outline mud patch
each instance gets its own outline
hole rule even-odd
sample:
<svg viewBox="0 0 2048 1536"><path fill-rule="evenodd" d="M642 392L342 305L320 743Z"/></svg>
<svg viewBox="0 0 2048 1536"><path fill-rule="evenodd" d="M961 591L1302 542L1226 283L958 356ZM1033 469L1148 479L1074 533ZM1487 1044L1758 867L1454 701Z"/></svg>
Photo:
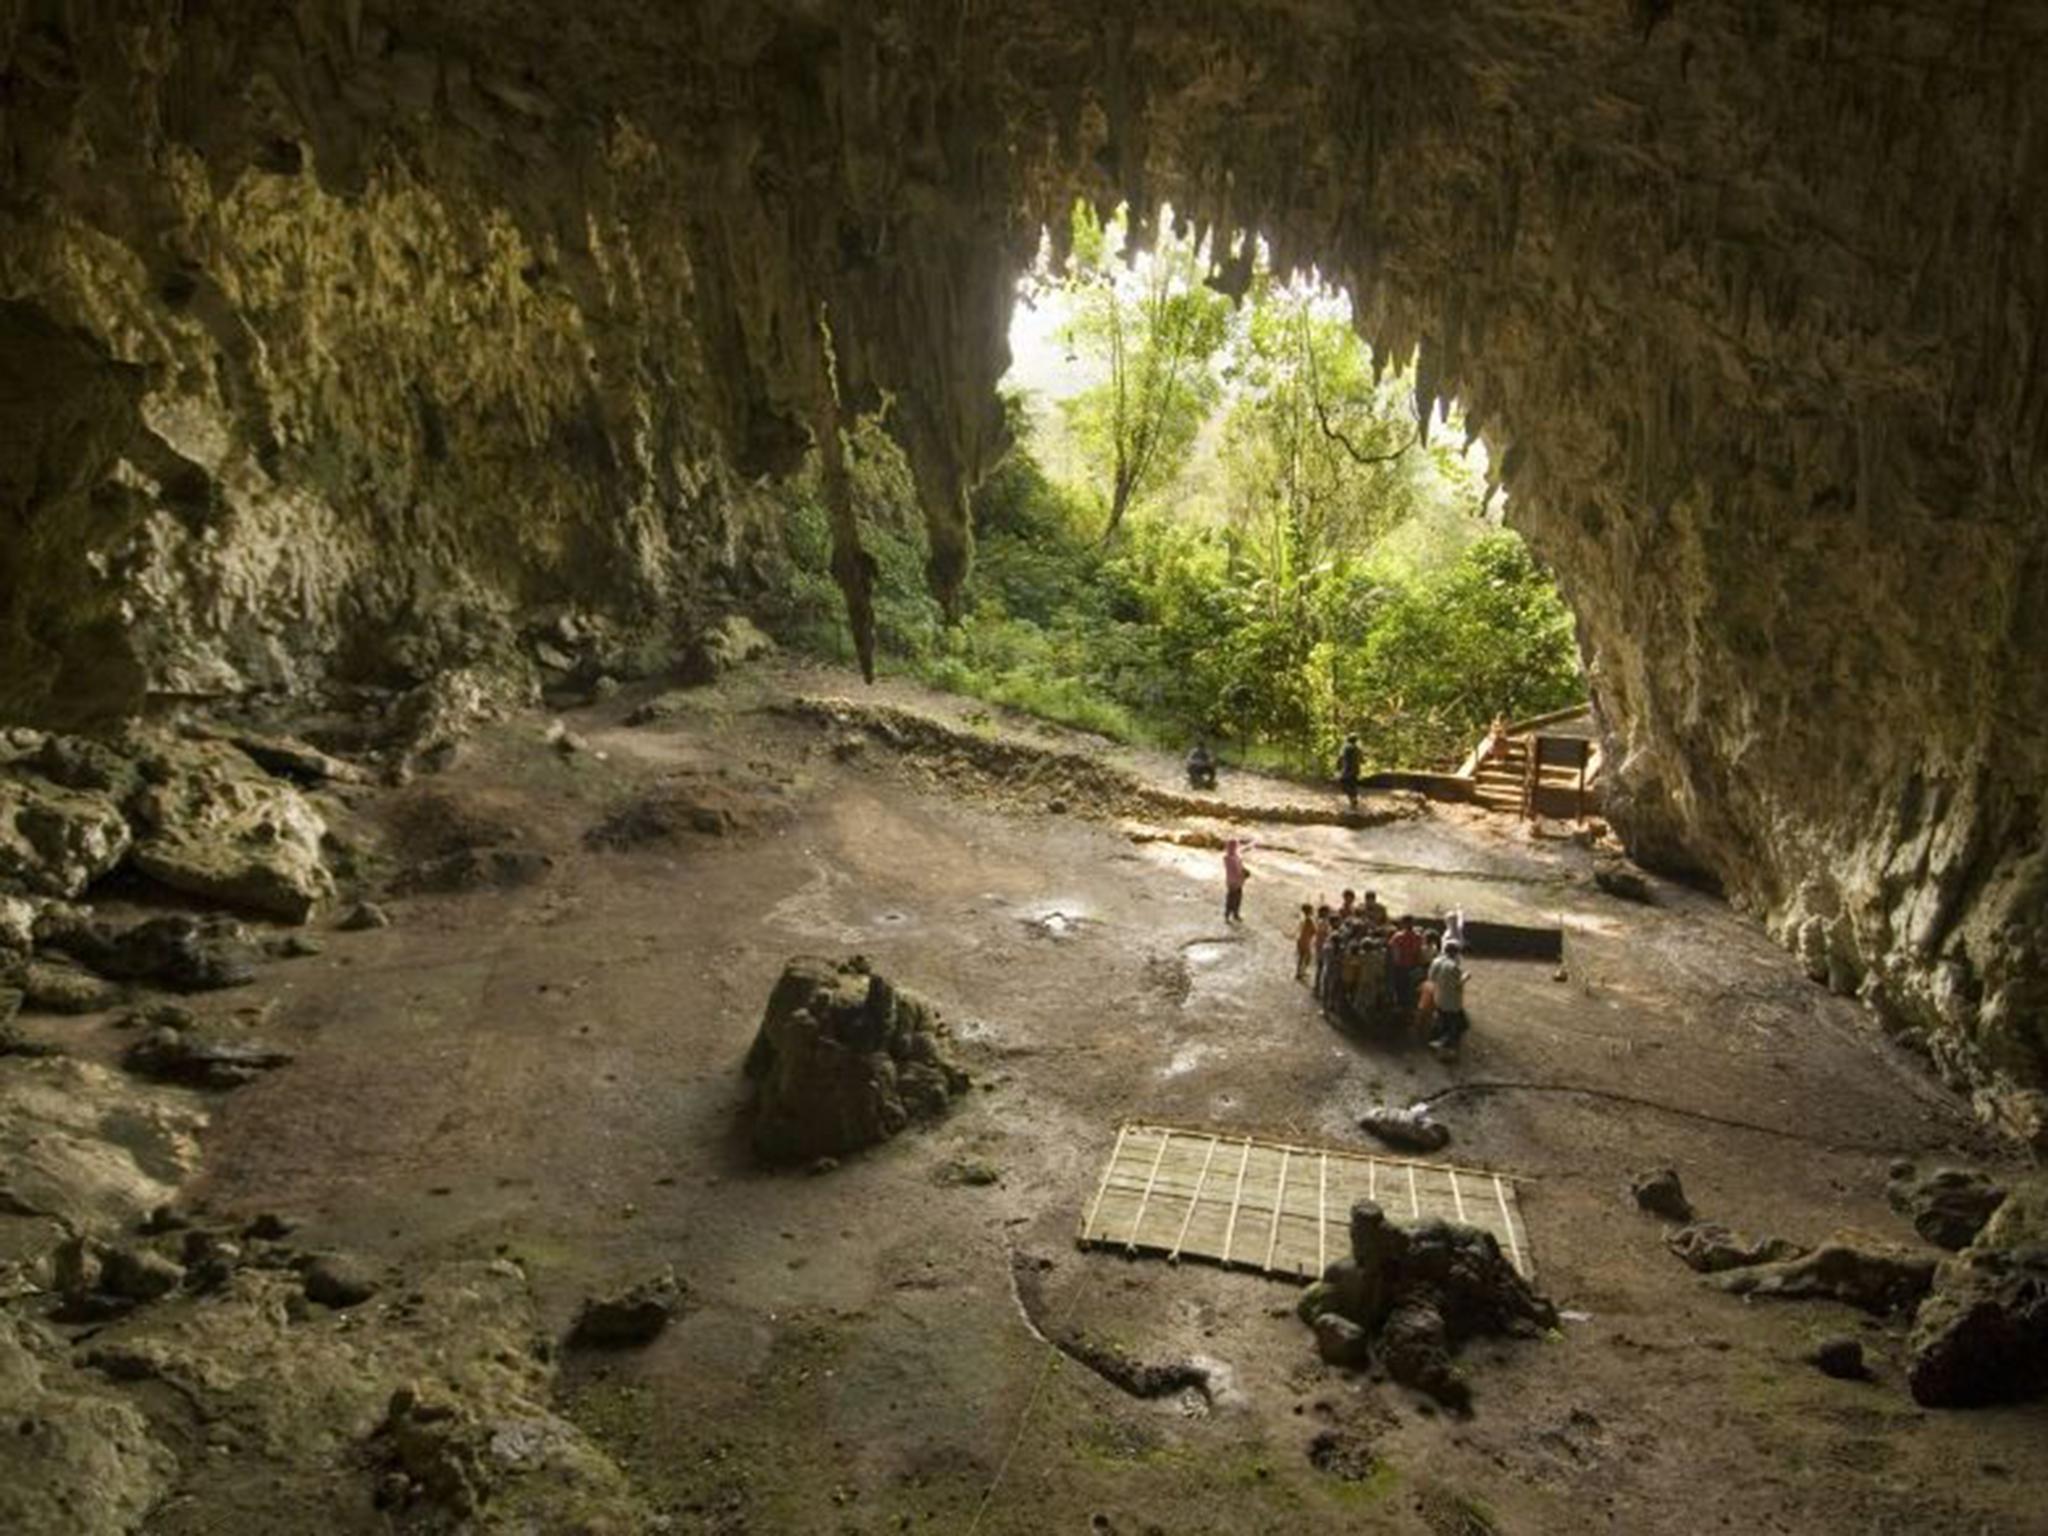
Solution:
<svg viewBox="0 0 2048 1536"><path fill-rule="evenodd" d="M1371 1481L1388 1467L1376 1453L1369 1438L1352 1431L1337 1429L1324 1429L1311 1440L1307 1453L1310 1464L1320 1471L1346 1483L1362 1483Z"/></svg>
<svg viewBox="0 0 2048 1536"><path fill-rule="evenodd" d="M584 836L584 843L595 850L623 851L650 846L677 846L694 841L745 838L787 823L794 815L783 788L764 779L720 769L712 773L683 772L669 776L650 789L618 802Z"/></svg>
<svg viewBox="0 0 2048 1536"><path fill-rule="evenodd" d="M1432 1536L1499 1536L1499 1528L1490 1513L1474 1499L1453 1489L1433 1484L1424 1488L1417 1496L1416 1509Z"/></svg>
<svg viewBox="0 0 2048 1536"><path fill-rule="evenodd" d="M1155 955L1147 958L1143 973L1144 984L1148 989L1158 993L1176 1005L1184 1004L1192 993L1193 981L1186 959L1179 955L1167 956Z"/></svg>
<svg viewBox="0 0 2048 1536"><path fill-rule="evenodd" d="M534 818L529 807L517 795L465 787L415 785L398 794L383 817L394 856L409 862L435 860L469 851L520 844L528 838Z"/></svg>

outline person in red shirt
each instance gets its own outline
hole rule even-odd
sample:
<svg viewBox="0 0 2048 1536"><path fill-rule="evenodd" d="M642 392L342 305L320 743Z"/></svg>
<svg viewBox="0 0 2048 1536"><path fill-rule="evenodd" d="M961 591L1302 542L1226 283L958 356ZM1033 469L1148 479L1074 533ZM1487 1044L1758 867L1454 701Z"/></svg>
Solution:
<svg viewBox="0 0 2048 1536"><path fill-rule="evenodd" d="M1390 979L1397 1004L1404 1010L1412 1010L1415 1005L1418 987L1426 962L1425 940L1423 935L1414 925L1412 917L1404 915L1387 941Z"/></svg>

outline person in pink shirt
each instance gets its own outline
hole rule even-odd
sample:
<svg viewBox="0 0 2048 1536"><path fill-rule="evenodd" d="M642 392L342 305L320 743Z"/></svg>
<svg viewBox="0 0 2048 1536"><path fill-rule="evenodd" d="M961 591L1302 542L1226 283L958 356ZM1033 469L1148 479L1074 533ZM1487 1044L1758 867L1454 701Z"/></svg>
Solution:
<svg viewBox="0 0 2048 1536"><path fill-rule="evenodd" d="M1223 853L1223 860L1226 883L1224 915L1227 922L1241 922L1241 909L1244 886L1249 873L1244 861L1244 852L1255 846L1253 840L1232 838L1226 841Z"/></svg>

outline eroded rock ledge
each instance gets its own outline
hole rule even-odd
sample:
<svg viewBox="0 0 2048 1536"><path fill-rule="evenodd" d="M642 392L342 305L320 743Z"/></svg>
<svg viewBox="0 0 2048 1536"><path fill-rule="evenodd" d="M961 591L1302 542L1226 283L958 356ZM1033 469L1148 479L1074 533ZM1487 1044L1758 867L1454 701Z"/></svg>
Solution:
<svg viewBox="0 0 2048 1536"><path fill-rule="evenodd" d="M298 8L89 1L0 10L0 711L48 721L128 712L150 698L309 688L334 677L405 681L497 656L564 604L611 625L623 656L662 656L755 580L775 506L755 477L792 470L820 443L842 586L864 636L868 571L837 460L837 423L885 403L917 473L939 593L954 595L969 558L964 493L1003 445L995 399L1013 276L1071 196L1161 200L1353 286L1366 333L1393 357L1419 349L1424 395L1456 394L1487 439L1521 525L1568 588L1617 765L1615 814L1641 859L1711 874L1840 990L1860 993L2017 1132L2048 1142L2048 1014L2048 880L2040 792L2048 777L2048 540L2043 513L2048 147L2037 101L2048 45L2037 6L1484 3L1460 6L1045 1L973 11L925 0L870 5L494 0Z"/></svg>

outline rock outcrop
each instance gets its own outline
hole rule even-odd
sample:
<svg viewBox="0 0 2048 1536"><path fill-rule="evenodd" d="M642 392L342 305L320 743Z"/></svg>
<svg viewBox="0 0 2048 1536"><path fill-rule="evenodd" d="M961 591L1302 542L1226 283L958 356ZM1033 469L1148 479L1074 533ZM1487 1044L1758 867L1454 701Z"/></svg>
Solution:
<svg viewBox="0 0 2048 1536"><path fill-rule="evenodd" d="M1895 1164L1887 1189L1887 1199L1894 1209L1908 1218L1921 1238L1943 1248L1958 1251L1970 1245L2006 1198L2007 1188L1979 1170L1940 1167L1921 1175L1908 1161Z"/></svg>
<svg viewBox="0 0 2048 1536"><path fill-rule="evenodd" d="M1181 6L1033 0L975 16L910 0L864 6L592 0L573 15L527 0L310 7L87 0L0 14L0 712L52 721L131 712L145 701L307 688L337 677L404 687L468 664L624 674L687 649L725 599L757 583L775 498L757 480L810 463L832 513L835 567L865 656L873 615L839 429L887 402L927 516L933 587L952 603L969 562L965 492L1004 446L996 395L1015 277L1076 195L1176 210L1222 236L1221 287L1244 280L1241 231L1353 288L1361 328L1387 357L1418 356L1421 403L1455 395L1488 444L1511 511L1572 599L1609 748L1612 817L1639 861L1715 879L1836 989L1863 997L2011 1130L2048 1144L2048 854L2039 788L2048 769L2048 386L2048 159L2035 98L2048 43L2026 7L1525 3ZM53 813L75 869L102 857L86 805ZM606 655L562 650L564 611Z"/></svg>
<svg viewBox="0 0 2048 1536"><path fill-rule="evenodd" d="M874 974L861 957L840 963L802 957L788 962L773 992L744 1068L755 1089L752 1136L756 1153L769 1162L790 1162L840 1156L890 1138L916 1120L942 1117L954 1096L968 1087L968 1076L947 1058L945 1026L932 1006Z"/></svg>
<svg viewBox="0 0 2048 1536"><path fill-rule="evenodd" d="M300 924L335 890L324 860L325 819L294 783L227 741L131 727L110 740L26 731L0 753L0 888L46 899L76 899L109 874L126 867L176 891L253 914ZM94 943L89 923L59 917L56 926L118 968L127 964L127 946ZM274 747L257 750L280 763Z"/></svg>
<svg viewBox="0 0 2048 1536"><path fill-rule="evenodd" d="M1357 1368L1377 1358L1392 1378L1459 1410L1469 1406L1470 1387L1451 1355L1468 1338L1486 1335L1532 1336L1557 1325L1556 1309L1525 1282L1488 1232L1436 1220L1408 1229L1392 1223L1377 1203L1362 1199L1350 1210L1350 1256L1331 1262L1321 1279L1304 1290L1297 1311L1315 1329L1319 1351L1328 1363Z"/></svg>
<svg viewBox="0 0 2048 1536"><path fill-rule="evenodd" d="M1976 1406L2048 1395L2048 1182L2037 1178L2010 1193L1964 1252L1940 1265L1932 1290L1917 1312L1910 1341L1908 1383L1916 1400L1926 1406Z"/></svg>

